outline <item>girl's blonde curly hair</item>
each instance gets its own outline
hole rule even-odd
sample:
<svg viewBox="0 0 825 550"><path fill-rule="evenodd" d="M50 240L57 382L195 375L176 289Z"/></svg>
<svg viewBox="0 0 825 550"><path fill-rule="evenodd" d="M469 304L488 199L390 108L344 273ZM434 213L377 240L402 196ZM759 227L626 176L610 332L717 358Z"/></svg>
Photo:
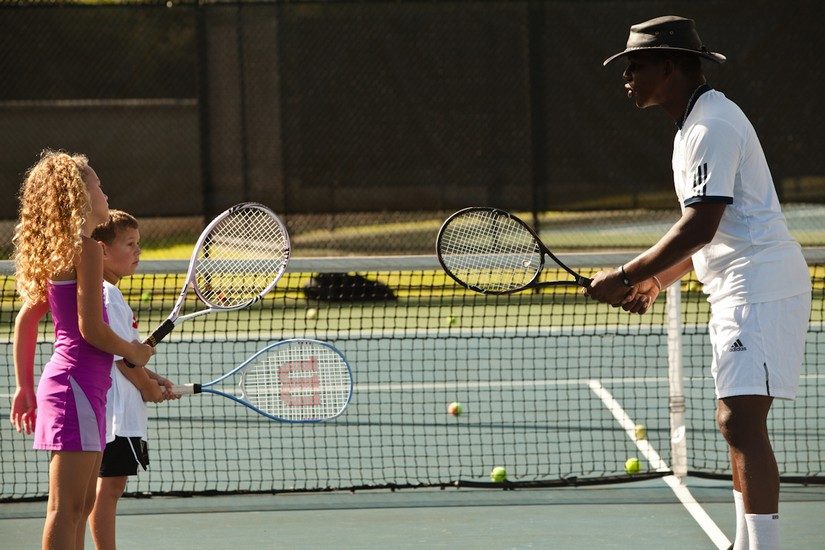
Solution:
<svg viewBox="0 0 825 550"><path fill-rule="evenodd" d="M41 159L28 170L20 192L19 222L16 226L13 240L17 290L25 302L32 304L45 300L48 278L72 270L81 250L82 237L81 230L91 210L90 198L84 178L89 169L88 160L84 155L72 155L59 151L46 150L41 153Z"/></svg>

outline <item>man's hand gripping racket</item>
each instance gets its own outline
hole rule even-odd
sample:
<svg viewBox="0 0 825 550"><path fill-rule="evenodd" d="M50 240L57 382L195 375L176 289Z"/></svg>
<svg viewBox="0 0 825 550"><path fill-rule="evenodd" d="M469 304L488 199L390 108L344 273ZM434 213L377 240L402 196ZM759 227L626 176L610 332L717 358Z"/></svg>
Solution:
<svg viewBox="0 0 825 550"><path fill-rule="evenodd" d="M268 208L260 204L248 202L233 206L212 220L199 237L190 260L185 282L178 298L170 314L145 342L154 347L181 322L212 312L240 310L263 298L277 283L285 271L290 255L290 243L287 230L278 217ZM208 308L180 316L190 288ZM124 361L128 366L133 367L128 361Z"/></svg>
<svg viewBox="0 0 825 550"><path fill-rule="evenodd" d="M589 287L591 280L580 275L560 261L541 241L535 231L515 215L499 209L486 207L469 207L452 214L442 225L437 238L437 256L446 273L458 283L468 289L485 294L508 294L528 289L552 286L572 286ZM571 276L572 280L558 281L538 281L545 266L545 257L550 257L554 262Z"/></svg>

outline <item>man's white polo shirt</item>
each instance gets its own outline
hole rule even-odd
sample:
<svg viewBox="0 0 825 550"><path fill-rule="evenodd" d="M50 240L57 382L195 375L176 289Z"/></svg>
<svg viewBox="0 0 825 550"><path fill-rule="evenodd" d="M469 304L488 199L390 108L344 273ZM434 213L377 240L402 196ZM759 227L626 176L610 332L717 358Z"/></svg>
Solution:
<svg viewBox="0 0 825 550"><path fill-rule="evenodd" d="M800 246L791 236L781 209L767 162L754 128L739 107L719 92L705 85L696 95L682 126L675 135L672 163L676 191L682 211L691 205L704 202L721 202L727 204L714 239L692 256L694 268L711 304L728 306L770 301L797 295L811 290L810 276Z"/></svg>

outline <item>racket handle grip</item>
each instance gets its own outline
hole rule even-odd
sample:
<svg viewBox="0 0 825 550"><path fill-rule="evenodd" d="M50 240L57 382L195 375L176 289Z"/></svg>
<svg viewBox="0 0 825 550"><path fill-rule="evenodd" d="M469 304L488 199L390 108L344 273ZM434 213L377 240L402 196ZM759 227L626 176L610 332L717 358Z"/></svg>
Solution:
<svg viewBox="0 0 825 550"><path fill-rule="evenodd" d="M173 321L167 319L160 325L144 343L154 347L161 341L173 330L175 325Z"/></svg>
<svg viewBox="0 0 825 550"><path fill-rule="evenodd" d="M167 319L155 330L151 336L144 341L144 343L154 347L167 335L173 330L175 325L173 321ZM132 368L136 366L125 358L123 358L124 363L127 367Z"/></svg>
<svg viewBox="0 0 825 550"><path fill-rule="evenodd" d="M191 384L179 385L172 385L172 392L178 395L192 395L201 393L201 384L197 384L189 383Z"/></svg>

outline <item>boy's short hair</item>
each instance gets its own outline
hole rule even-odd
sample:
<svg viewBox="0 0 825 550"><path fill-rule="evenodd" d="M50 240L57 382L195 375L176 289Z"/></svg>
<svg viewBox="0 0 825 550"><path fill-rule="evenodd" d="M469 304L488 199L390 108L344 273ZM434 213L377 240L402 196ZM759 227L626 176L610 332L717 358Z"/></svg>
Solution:
<svg viewBox="0 0 825 550"><path fill-rule="evenodd" d="M92 234L92 238L96 240L110 245L114 240L119 232L128 229L138 229L138 222L136 218L126 212L119 210L110 210L108 220L95 228Z"/></svg>

